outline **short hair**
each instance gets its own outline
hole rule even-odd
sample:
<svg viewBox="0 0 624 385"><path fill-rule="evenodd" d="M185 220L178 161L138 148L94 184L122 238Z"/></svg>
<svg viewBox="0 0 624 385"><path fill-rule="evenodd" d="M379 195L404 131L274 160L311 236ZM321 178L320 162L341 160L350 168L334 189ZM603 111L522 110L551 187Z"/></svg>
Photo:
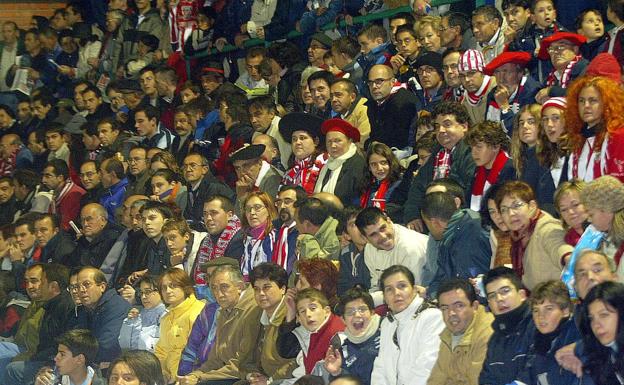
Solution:
<svg viewBox="0 0 624 385"><path fill-rule="evenodd" d="M414 148L416 153L419 150L425 150L431 153L435 150L434 149L438 143L436 138L435 131L428 131L421 136L416 142Z"/></svg>
<svg viewBox="0 0 624 385"><path fill-rule="evenodd" d="M332 261L322 258L311 258L307 259L303 259L297 262L297 268L299 275L305 277L309 284L313 287L318 285L326 298L330 300L335 298L337 291L337 283L339 274L338 270Z"/></svg>
<svg viewBox="0 0 624 385"><path fill-rule="evenodd" d="M106 284L108 283L105 275L101 270L96 267L92 266L84 266L78 270L78 274L82 273L84 271L89 271L93 272L93 277L96 284ZM74 275L70 273L70 277Z"/></svg>
<svg viewBox="0 0 624 385"><path fill-rule="evenodd" d="M441 282L439 286L436 294L438 302L440 298L441 294L452 291L458 290L462 290L471 304L478 300L476 292L473 285L466 279L456 278L451 278Z"/></svg>
<svg viewBox="0 0 624 385"><path fill-rule="evenodd" d="M303 187L299 185L282 185L279 190L277 194L278 197L280 193L287 191L291 191L289 190L295 191L296 197L296 201L301 201L306 200L308 196L307 193Z"/></svg>
<svg viewBox="0 0 624 385"><path fill-rule="evenodd" d="M375 307L373 298L368 291L358 287L353 288L349 289L341 296L340 295L339 301L336 307L336 313L339 315L344 316L346 306L350 302L360 299L366 304L370 311L374 311Z"/></svg>
<svg viewBox="0 0 624 385"><path fill-rule="evenodd" d="M290 41L280 42L274 43L268 48L266 56L276 61L282 69L286 68L290 68L302 60L300 51L299 47Z"/></svg>
<svg viewBox="0 0 624 385"><path fill-rule="evenodd" d="M352 218L356 218L362 209L363 208L352 206L347 206L341 212L337 219L338 222L336 228L336 235L340 235L346 232L348 222Z"/></svg>
<svg viewBox="0 0 624 385"><path fill-rule="evenodd" d="M332 42L331 50L335 52L340 54L344 54L351 58L355 58L360 52L361 47L359 43L356 39L351 36L342 36Z"/></svg>
<svg viewBox="0 0 624 385"><path fill-rule="evenodd" d="M117 131L122 131L122 128L119 123L115 118L111 117L104 117L97 122L96 127L96 128L104 124L108 124L110 125L112 130Z"/></svg>
<svg viewBox="0 0 624 385"><path fill-rule="evenodd" d="M441 178L433 181L428 184L426 190L430 189L431 187L438 186L443 186L447 189L445 191L455 198L460 198L462 207L465 203L465 193L463 188L456 180L449 178Z"/></svg>
<svg viewBox="0 0 624 385"><path fill-rule="evenodd" d="M98 341L91 331L86 329L73 329L66 332L56 339L56 342L65 346L69 349L74 357L82 354L85 358L85 365L88 366L95 362L99 346Z"/></svg>
<svg viewBox="0 0 624 385"><path fill-rule="evenodd" d="M414 39L418 39L417 33L413 26L409 25L402 25L397 28L397 29L394 36L398 36L399 33L409 33Z"/></svg>
<svg viewBox="0 0 624 385"><path fill-rule="evenodd" d="M162 296L163 288L163 281L165 277L168 277L172 283L176 284L184 291L185 297L189 297L190 295L195 293L194 285L194 281L190 277L184 270L176 267L170 267L163 272L158 281L159 285L158 285Z"/></svg>
<svg viewBox="0 0 624 385"><path fill-rule="evenodd" d="M580 194L587 184L585 181L577 179L573 179L561 183L555 191L554 196L554 204L555 208L560 215L561 213L560 202L564 195L573 192Z"/></svg>
<svg viewBox="0 0 624 385"><path fill-rule="evenodd" d="M200 86L192 81L190 80L186 80L180 87L180 92L186 90L186 89L190 89L192 92L196 94L200 94L201 93Z"/></svg>
<svg viewBox="0 0 624 385"><path fill-rule="evenodd" d="M155 107L149 104L141 104L136 108L134 112L136 117L136 113L143 112L146 116L149 121L150 120L155 119L158 123L160 116L159 110Z"/></svg>
<svg viewBox="0 0 624 385"><path fill-rule="evenodd" d="M578 263L585 255L592 254L601 256L605 261L608 267L612 273L616 273L616 266L614 260L610 258L607 254L599 250L588 249L584 249L577 255L576 262L574 266L574 273L576 276L576 270Z"/></svg>
<svg viewBox="0 0 624 385"><path fill-rule="evenodd" d="M270 262L264 262L254 267L250 273L249 277L252 287L255 283L257 279L266 279L270 281L275 282L279 288L283 288L287 286L288 282L288 274L285 269L278 265Z"/></svg>
<svg viewBox="0 0 624 385"><path fill-rule="evenodd" d="M92 84L88 84L87 87L80 93L83 95L88 92L93 92L96 96L96 97L100 98L102 97L102 93L101 90L94 85Z"/></svg>
<svg viewBox="0 0 624 385"><path fill-rule="evenodd" d="M587 9L583 11L582 11L577 17L575 21L575 29L577 30L582 28L582 24L584 19L587 14L592 13L593 13L601 17L602 20L602 15L599 10L595 9Z"/></svg>
<svg viewBox="0 0 624 385"><path fill-rule="evenodd" d="M329 383L329 385L336 384L334 383L338 380L346 380L352 382L352 384L350 385L362 385L360 378L352 375L340 375L340 376L333 378Z"/></svg>
<svg viewBox="0 0 624 385"><path fill-rule="evenodd" d="M176 85L178 81L178 77L175 70L172 68L168 66L162 66L157 68L155 74L158 75L162 76L169 84Z"/></svg>
<svg viewBox="0 0 624 385"><path fill-rule="evenodd" d="M246 59L260 56L265 57L267 53L267 49L261 46L256 46L248 49L245 56Z"/></svg>
<svg viewBox="0 0 624 385"><path fill-rule="evenodd" d="M318 302L323 307L329 306L329 302L325 295L319 290L311 287L300 290L295 296L295 306L299 305L299 302L305 299Z"/></svg>
<svg viewBox="0 0 624 385"><path fill-rule="evenodd" d="M5 113L11 117L13 119L17 118L16 117L16 115L12 108L5 104L0 104L0 110L5 111Z"/></svg>
<svg viewBox="0 0 624 385"><path fill-rule="evenodd" d="M36 186L40 184L40 176L32 170L20 168L15 170L13 176L13 180L22 185L27 187L29 191L35 190Z"/></svg>
<svg viewBox="0 0 624 385"><path fill-rule="evenodd" d="M376 207L368 207L361 210L359 214L357 215L355 223L359 230L364 236L365 232L365 228L371 225L375 224L381 219L388 219L388 216L380 209Z"/></svg>
<svg viewBox="0 0 624 385"><path fill-rule="evenodd" d="M42 265L44 275L49 283L55 281L59 286L61 292L67 289L69 282L69 267L56 263L47 263Z"/></svg>
<svg viewBox="0 0 624 385"><path fill-rule="evenodd" d="M162 234L173 231L177 231L180 235L185 236L183 235L191 234L191 230L188 224L185 219L181 218L172 218L174 219L169 219L165 221L162 227Z"/></svg>
<svg viewBox="0 0 624 385"><path fill-rule="evenodd" d="M517 290L521 290L525 288L521 280L515 272L510 268L504 266L500 266L486 272L483 278L483 287L486 288L488 284L500 279L508 279L515 288Z"/></svg>
<svg viewBox="0 0 624 385"><path fill-rule="evenodd" d="M0 225L0 235L5 241L9 238L13 238L15 236L14 231L14 226L15 225L11 224Z"/></svg>
<svg viewBox="0 0 624 385"><path fill-rule="evenodd" d="M456 12L450 12L441 17L447 19L449 27L455 27L459 26L461 34L465 33L470 27L470 22L467 17L464 13Z"/></svg>
<svg viewBox="0 0 624 385"><path fill-rule="evenodd" d="M432 113L434 120L441 115L453 115L456 121L460 124L470 124L471 119L466 107L462 104L458 102L454 101L442 101L435 106Z"/></svg>
<svg viewBox="0 0 624 385"><path fill-rule="evenodd" d="M492 5L483 5L476 8L472 13L472 17L480 16L484 16L487 21L498 20L499 28L502 26L503 21L503 17L496 7Z"/></svg>
<svg viewBox="0 0 624 385"><path fill-rule="evenodd" d="M326 70L321 70L323 71L318 71L312 74L308 77L308 85L310 86L313 81L322 80L327 83L328 87L330 86L335 77L332 73Z"/></svg>
<svg viewBox="0 0 624 385"><path fill-rule="evenodd" d="M50 123L49 123L47 128L45 131L44 136L48 133L56 133L62 136L63 136L64 132L64 128L63 125L57 122L52 122Z"/></svg>
<svg viewBox="0 0 624 385"><path fill-rule="evenodd" d="M227 114L233 121L245 123L249 121L249 114L247 106L247 97L245 94L238 91L229 91L219 94L217 106L222 102L226 104L228 108L226 112Z"/></svg>
<svg viewBox="0 0 624 385"><path fill-rule="evenodd" d="M66 9L71 8L73 9L74 13L75 13L79 14L82 19L85 20L86 18L86 11L81 2L77 0L75 1L71 1L66 5Z"/></svg>
<svg viewBox="0 0 624 385"><path fill-rule="evenodd" d="M539 283L531 292L530 301L531 307L541 304L547 300L558 305L561 310L566 310L564 309L572 310L572 303L567 286L560 280L550 280L548 281Z"/></svg>
<svg viewBox="0 0 624 385"><path fill-rule="evenodd" d="M372 40L379 38L385 42L388 38L386 29L380 25L375 23L371 23L366 26L358 33L358 37L360 36L364 36L369 39Z"/></svg>
<svg viewBox="0 0 624 385"><path fill-rule="evenodd" d="M410 13L406 12L402 12L398 13L393 15L394 16L389 17L389 21L392 21L398 19L402 19L406 20L406 24L410 25L414 25L415 20L414 16Z"/></svg>
<svg viewBox="0 0 624 385"><path fill-rule="evenodd" d="M114 173L117 178L122 179L124 178L125 172L124 166L122 162L119 160L115 158L110 158L105 160L105 162L103 162L103 166L104 170L108 173Z"/></svg>
<svg viewBox="0 0 624 385"><path fill-rule="evenodd" d="M60 226L60 222L59 217L57 214L45 213L41 213L35 220L35 222L41 221L47 219L51 221L53 228L59 228Z"/></svg>
<svg viewBox="0 0 624 385"><path fill-rule="evenodd" d="M555 5L555 2L552 0L531 0L530 5L531 12L534 12L535 8L536 7L538 2L543 1L549 1L552 5L554 9Z"/></svg>
<svg viewBox="0 0 624 385"><path fill-rule="evenodd" d="M47 92L40 92L31 98L31 103L39 102L41 105L45 106L49 105L52 106L56 105L56 99L51 93Z"/></svg>
<svg viewBox="0 0 624 385"><path fill-rule="evenodd" d="M310 374L307 374L300 377L295 381L293 385L325 385L325 382L323 378L319 376Z"/></svg>
<svg viewBox="0 0 624 385"><path fill-rule="evenodd" d="M442 54L442 60L449 55L454 53L458 53L461 60L461 56L464 52L462 49L450 47L448 48L446 48Z"/></svg>
<svg viewBox="0 0 624 385"><path fill-rule="evenodd" d="M324 222L330 215L327 206L320 200L316 198L309 198L303 201L296 201L297 213L297 222L301 223L306 220L316 226L321 226Z"/></svg>
<svg viewBox="0 0 624 385"><path fill-rule="evenodd" d="M248 106L249 108L253 107L257 109L267 110L272 112L276 112L277 108L274 97L269 95L264 95L252 99L249 101Z"/></svg>
<svg viewBox="0 0 624 385"><path fill-rule="evenodd" d="M455 201L452 195L446 192L434 192L425 195L421 210L422 216L432 219L435 218L448 222L457 210Z"/></svg>
<svg viewBox="0 0 624 385"><path fill-rule="evenodd" d="M335 78L330 84L330 89L333 85L338 84L344 84L347 91L347 92L352 93L358 95L358 91L356 86L354 82L351 80L347 78Z"/></svg>
<svg viewBox="0 0 624 385"><path fill-rule="evenodd" d="M140 283L145 283L149 285L153 288L158 288L159 286L158 281L159 277L153 274L146 274L142 277L141 278L137 284L137 288Z"/></svg>
<svg viewBox="0 0 624 385"><path fill-rule="evenodd" d="M220 202L221 203L221 207L224 211L229 212L234 212L235 208L233 202L227 197L223 195L215 194L215 195L208 196L204 202L204 206L207 203L212 202L216 200Z"/></svg>
<svg viewBox="0 0 624 385"><path fill-rule="evenodd" d="M397 273L404 274L411 286L415 286L415 278L413 273L410 269L405 266L401 265L394 265L385 269L382 273L379 280L379 286L383 292L385 287L384 281L389 277Z"/></svg>
<svg viewBox="0 0 624 385"><path fill-rule="evenodd" d="M507 149L509 146L509 138L501 126L500 122L485 120L485 121L478 123L470 128L465 138L465 142L471 146L477 145L477 142L482 142L488 145L495 146L499 145L501 149Z"/></svg>
<svg viewBox="0 0 624 385"><path fill-rule="evenodd" d="M52 168L55 175L58 176L62 176L66 179L69 178L70 174L69 173L69 169L67 163L62 159L54 159L50 161L49 161L44 165L44 169L48 167Z"/></svg>
<svg viewBox="0 0 624 385"><path fill-rule="evenodd" d="M140 210L141 214L147 211L155 211L159 213L166 219L172 218L174 215L172 208L168 205L164 203L155 201L149 201L143 205Z"/></svg>
<svg viewBox="0 0 624 385"><path fill-rule="evenodd" d="M525 202L535 201L536 199L535 193L531 186L527 183L522 181L512 180L513 181L508 181L503 184L497 193L495 197L495 202L500 211L500 205L502 201L506 196L510 196L515 197Z"/></svg>
<svg viewBox="0 0 624 385"><path fill-rule="evenodd" d="M245 282L242 274L240 270L240 268L232 266L233 265L220 265L222 266L217 266L213 272L212 271L211 277L213 277L218 273L228 273L228 274L230 278L233 282L241 283Z"/></svg>

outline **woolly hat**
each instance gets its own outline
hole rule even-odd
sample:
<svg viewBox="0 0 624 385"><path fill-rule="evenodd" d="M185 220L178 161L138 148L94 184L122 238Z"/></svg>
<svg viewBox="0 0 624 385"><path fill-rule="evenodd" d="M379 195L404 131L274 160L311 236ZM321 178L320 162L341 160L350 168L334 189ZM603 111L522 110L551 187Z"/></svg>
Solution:
<svg viewBox="0 0 624 385"><path fill-rule="evenodd" d="M322 44L325 48L326 49L330 49L332 45L333 41L329 36L322 32L317 32L319 33L316 33L311 36L311 40L314 40Z"/></svg>
<svg viewBox="0 0 624 385"><path fill-rule="evenodd" d="M612 54L606 53L600 53L590 62L585 71L585 75L592 76L600 76L609 78L615 81L620 84L622 80L621 68L616 58Z"/></svg>
<svg viewBox="0 0 624 385"><path fill-rule="evenodd" d="M484 68L484 61L482 53L480 51L473 49L469 49L464 52L460 59L459 64L459 72L463 72L474 71L483 72Z"/></svg>
<svg viewBox="0 0 624 385"><path fill-rule="evenodd" d="M542 106L541 113L543 114L544 110L549 107L555 107L562 110L565 110L567 106L567 102L565 97L553 97L548 99L544 102Z"/></svg>
<svg viewBox="0 0 624 385"><path fill-rule="evenodd" d="M429 51L425 51L418 56L414 65L416 69L422 66L427 65L433 68L443 77L442 60L442 55L436 52Z"/></svg>
<svg viewBox="0 0 624 385"><path fill-rule="evenodd" d="M624 209L624 184L614 177L612 176L606 175L589 182L581 192L581 200L585 206L605 211L606 212L615 213L623 209Z"/></svg>

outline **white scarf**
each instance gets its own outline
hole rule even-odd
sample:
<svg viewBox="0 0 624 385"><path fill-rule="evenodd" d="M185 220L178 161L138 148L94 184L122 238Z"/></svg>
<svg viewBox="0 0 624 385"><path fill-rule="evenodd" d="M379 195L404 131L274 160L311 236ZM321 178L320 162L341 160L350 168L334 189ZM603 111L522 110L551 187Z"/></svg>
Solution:
<svg viewBox="0 0 624 385"><path fill-rule="evenodd" d="M356 154L357 146L353 143L351 143L348 151L344 154L336 158L330 156L330 157L327 163L321 170L314 189L314 193L325 192L334 193L338 178L344 162ZM327 172L331 172L328 182L323 185Z"/></svg>

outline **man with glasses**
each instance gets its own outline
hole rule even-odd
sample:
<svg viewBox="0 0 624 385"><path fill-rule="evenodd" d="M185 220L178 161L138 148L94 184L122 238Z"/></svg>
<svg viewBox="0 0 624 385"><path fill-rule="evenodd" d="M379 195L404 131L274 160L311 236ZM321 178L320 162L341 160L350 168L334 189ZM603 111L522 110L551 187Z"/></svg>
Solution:
<svg viewBox="0 0 624 385"><path fill-rule="evenodd" d="M418 56L414 64L415 67L419 85L415 91L420 103L419 110L432 111L434 106L438 104L443 98L445 90L442 66L442 57L438 52L425 51Z"/></svg>
<svg viewBox="0 0 624 385"><path fill-rule="evenodd" d="M148 168L147 151L145 148L137 146L130 150L128 160L128 171L129 173L128 178L129 182L126 188L126 192L124 198L126 198L132 195L145 195L147 182L149 181L150 173Z"/></svg>
<svg viewBox="0 0 624 385"><path fill-rule="evenodd" d="M402 149L414 146L415 138L411 131L412 121L417 115L419 102L415 95L403 88L394 87L396 81L391 67L379 64L372 67L368 75L368 85L371 97L366 104L368 108L367 112L371 128L370 141L377 141L398 149ZM407 155L411 155L411 149Z"/></svg>
<svg viewBox="0 0 624 385"><path fill-rule="evenodd" d="M575 79L583 74L590 63L582 57L579 51L581 45L587 42L586 37L575 33L567 32L558 32L542 40L537 58L541 60L550 61L554 69L548 75L545 82L546 87L541 89L537 94L535 99L540 104L550 97L555 97L566 96L566 89L571 83Z"/></svg>
<svg viewBox="0 0 624 385"><path fill-rule="evenodd" d="M442 385L452 383L466 383L472 385L477 385L479 377L487 351L487 344L493 332L491 325L494 320L492 314L486 311L484 306L479 303L475 290L471 283L464 279L455 278L442 282L437 293L438 306L441 311L446 327L440 335L441 342L437 360L432 370L427 385Z"/></svg>
<svg viewBox="0 0 624 385"><path fill-rule="evenodd" d="M99 348L95 362L102 368L107 367L121 352L118 339L121 326L131 307L114 289L108 289L105 275L102 271L94 267L89 266L81 269L77 276L78 297L86 312L85 320L78 326L90 330L96 338L99 344Z"/></svg>
<svg viewBox="0 0 624 385"><path fill-rule="evenodd" d="M487 353L479 379L479 384L502 385L512 383L525 368L528 357L528 351L534 341L534 336L536 329L532 316L532 312L527 300L528 295L520 279L511 268L504 267L498 267L489 271L483 278L483 284L488 304L495 319L492 325L494 331L488 343Z"/></svg>
<svg viewBox="0 0 624 385"><path fill-rule="evenodd" d="M211 196L218 195L222 195L231 200L235 199L234 193L231 189L212 174L209 167L207 159L203 156L196 153L192 153L185 157L182 166L184 177L187 184L188 194L188 201L184 213L184 217L191 222L191 227L198 231L202 231L204 202Z"/></svg>

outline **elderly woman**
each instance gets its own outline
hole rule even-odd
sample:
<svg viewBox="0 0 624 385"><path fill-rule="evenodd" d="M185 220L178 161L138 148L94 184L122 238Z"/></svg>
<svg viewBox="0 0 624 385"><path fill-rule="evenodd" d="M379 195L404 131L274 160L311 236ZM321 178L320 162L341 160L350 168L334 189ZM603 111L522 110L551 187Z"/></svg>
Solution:
<svg viewBox="0 0 624 385"><path fill-rule="evenodd" d="M624 182L624 168L620 167L624 159L624 92L614 80L604 77L595 77L583 76L570 87L567 94L568 107L565 116L569 145L571 152L568 173L569 179L576 178L588 182L603 175L611 175Z"/></svg>
<svg viewBox="0 0 624 385"><path fill-rule="evenodd" d="M287 170L282 181L282 185L301 185L308 194L312 194L319 174L321 170L327 161L328 155L322 151L322 144L320 141L320 128L323 120L315 115L298 112L293 112L283 117L279 123L279 130L283 138L291 143L293 155L290 162L291 168Z"/></svg>
<svg viewBox="0 0 624 385"><path fill-rule="evenodd" d="M160 293L167 306L168 313L162 317L160 327L160 338L155 347L155 353L161 363L163 374L168 383L176 382L178 367L182 351L186 345L194 322L203 309L204 303L196 299L194 292L193 282L183 269L175 268L168 268L161 276L159 280Z"/></svg>
<svg viewBox="0 0 624 385"><path fill-rule="evenodd" d="M564 241L565 232L560 221L554 218L549 214L539 209L534 193L530 186L524 182L518 181L511 181L502 185L495 198L497 206L504 222L511 232L512 243L511 256L513 268L517 275L522 278L524 285L531 291L539 282L560 278L562 269L574 248Z"/></svg>
<svg viewBox="0 0 624 385"><path fill-rule="evenodd" d="M242 226L246 236L244 243L244 252L241 261L241 271L246 280L253 268L261 263L272 261L273 251L276 239L276 230L271 222L277 218L276 210L271 198L267 193L257 191L248 194L243 204L244 215L242 219Z"/></svg>
<svg viewBox="0 0 624 385"><path fill-rule="evenodd" d="M414 25L414 29L418 37L418 41L425 51L437 52L440 53L443 51L441 43L441 18L438 16L422 16Z"/></svg>
<svg viewBox="0 0 624 385"><path fill-rule="evenodd" d="M358 150L356 144L360 139L360 132L349 123L341 119L334 118L325 121L321 126L321 133L326 136L326 146L329 156L327 164L322 168L313 192L327 192L336 195L344 205L357 204L360 198L359 194L367 180L368 169L365 158Z"/></svg>

